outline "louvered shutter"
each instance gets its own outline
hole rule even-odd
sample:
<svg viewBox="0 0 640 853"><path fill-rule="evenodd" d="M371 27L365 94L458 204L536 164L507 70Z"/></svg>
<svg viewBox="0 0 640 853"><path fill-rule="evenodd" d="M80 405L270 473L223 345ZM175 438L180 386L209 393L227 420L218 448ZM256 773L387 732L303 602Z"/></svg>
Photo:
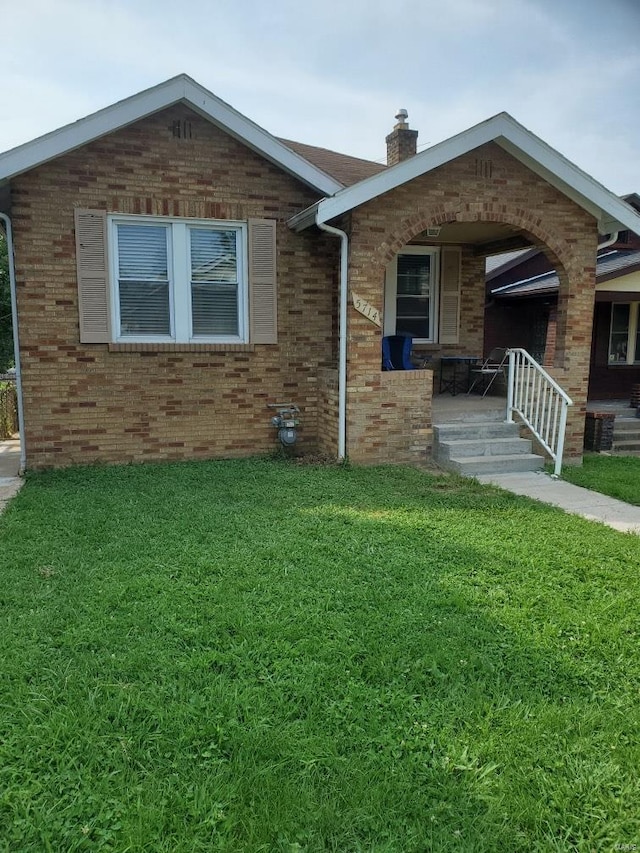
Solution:
<svg viewBox="0 0 640 853"><path fill-rule="evenodd" d="M249 282L250 298L250 342L258 344L277 344L277 292L276 269L276 220L249 219L248 225Z"/></svg>
<svg viewBox="0 0 640 853"><path fill-rule="evenodd" d="M80 341L84 343L106 343L110 341L109 304L109 284L107 255L107 217L105 211L80 209L75 209L75 218L77 275L78 284Z"/></svg>
<svg viewBox="0 0 640 853"><path fill-rule="evenodd" d="M459 340L460 310L461 260L460 249L443 247L441 258L440 309L440 326L439 343L444 344L457 344Z"/></svg>

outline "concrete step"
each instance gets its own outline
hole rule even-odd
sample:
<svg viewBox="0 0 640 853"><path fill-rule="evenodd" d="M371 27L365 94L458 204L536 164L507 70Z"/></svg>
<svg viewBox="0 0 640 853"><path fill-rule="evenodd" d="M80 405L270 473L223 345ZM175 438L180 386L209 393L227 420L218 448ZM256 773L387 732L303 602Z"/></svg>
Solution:
<svg viewBox="0 0 640 853"><path fill-rule="evenodd" d="M634 453L640 451L640 419L633 416L623 416L617 415L614 423L613 444L612 451L619 452L627 452Z"/></svg>
<svg viewBox="0 0 640 853"><path fill-rule="evenodd" d="M520 438L518 424L500 421L490 422L477 422L456 422L434 426L434 459L445 468L467 476L486 474L539 470L544 464L544 458L532 453L532 441Z"/></svg>
<svg viewBox="0 0 640 853"><path fill-rule="evenodd" d="M500 456L481 456L453 459L448 461L446 467L464 476L474 476L482 474L509 473L540 470L544 464L544 458L534 454L509 454Z"/></svg>
<svg viewBox="0 0 640 853"><path fill-rule="evenodd" d="M434 425L434 438L441 442L461 440L505 438L518 436L519 432L516 423L496 422L457 422Z"/></svg>
<svg viewBox="0 0 640 853"><path fill-rule="evenodd" d="M612 447L613 451L622 452L640 452L640 437L633 439L620 439L616 440L614 436L614 439Z"/></svg>
<svg viewBox="0 0 640 853"><path fill-rule="evenodd" d="M622 418L616 417L614 424L614 434L630 433L633 434L640 434L640 419L636 418Z"/></svg>
<svg viewBox="0 0 640 853"><path fill-rule="evenodd" d="M503 438L492 438L443 441L436 442L436 460L444 462L453 459L458 459L472 457L487 456L491 457L524 454L531 454L532 444L530 440L520 438L516 435Z"/></svg>

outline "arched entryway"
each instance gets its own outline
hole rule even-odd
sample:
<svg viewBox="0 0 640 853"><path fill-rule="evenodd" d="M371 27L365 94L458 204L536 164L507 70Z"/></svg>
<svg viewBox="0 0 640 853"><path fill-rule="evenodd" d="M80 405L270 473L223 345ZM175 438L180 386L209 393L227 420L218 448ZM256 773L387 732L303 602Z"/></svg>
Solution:
<svg viewBox="0 0 640 853"><path fill-rule="evenodd" d="M485 264L486 256L505 247L535 246L543 250L557 270L560 281L554 360L549 370L576 402L568 424L567 456L581 457L588 370L594 279L593 257L597 234L594 222L583 216L579 229L562 227L553 208L551 215L540 209L490 201L426 205L424 198L416 198L411 208L394 211L387 198L383 229L379 223L380 199L353 212L349 272L351 289L386 314L386 328L378 329L356 314L351 317L348 365L350 456L363 461L385 461L385 456L398 453L398 446L404 446L400 461L410 461L429 448L432 419L432 372L419 370L412 378L380 374L380 334L391 331L388 316L393 313L393 288L389 286L389 270L403 254L430 252L437 270L431 309L437 312L438 322L431 322L429 338L418 340L416 346L436 362L449 353L481 356L484 348ZM404 432L404 445L398 433Z"/></svg>

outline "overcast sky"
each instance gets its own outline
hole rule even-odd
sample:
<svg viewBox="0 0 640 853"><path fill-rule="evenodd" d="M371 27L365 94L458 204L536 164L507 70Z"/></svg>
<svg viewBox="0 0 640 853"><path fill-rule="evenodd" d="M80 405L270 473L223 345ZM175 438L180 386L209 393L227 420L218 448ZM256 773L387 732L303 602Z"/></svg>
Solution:
<svg viewBox="0 0 640 853"><path fill-rule="evenodd" d="M408 109L410 126L419 130L419 150L504 110L618 195L640 189L640 0L318 0L10 0L0 0L3 40L0 97L0 151L4 151L180 73L186 73L273 134L375 160L385 159L384 136L391 130L398 107Z"/></svg>

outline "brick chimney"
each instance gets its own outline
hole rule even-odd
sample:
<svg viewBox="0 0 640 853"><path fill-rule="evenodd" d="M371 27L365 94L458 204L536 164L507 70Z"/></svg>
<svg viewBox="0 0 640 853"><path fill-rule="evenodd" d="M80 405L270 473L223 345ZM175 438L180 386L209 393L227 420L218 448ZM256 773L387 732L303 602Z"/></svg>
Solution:
<svg viewBox="0 0 640 853"><path fill-rule="evenodd" d="M415 155L417 151L417 143L418 131L409 129L408 120L408 114L406 109L400 109L398 113L395 117L397 122L392 131L386 138L387 150L387 165L392 166Z"/></svg>

